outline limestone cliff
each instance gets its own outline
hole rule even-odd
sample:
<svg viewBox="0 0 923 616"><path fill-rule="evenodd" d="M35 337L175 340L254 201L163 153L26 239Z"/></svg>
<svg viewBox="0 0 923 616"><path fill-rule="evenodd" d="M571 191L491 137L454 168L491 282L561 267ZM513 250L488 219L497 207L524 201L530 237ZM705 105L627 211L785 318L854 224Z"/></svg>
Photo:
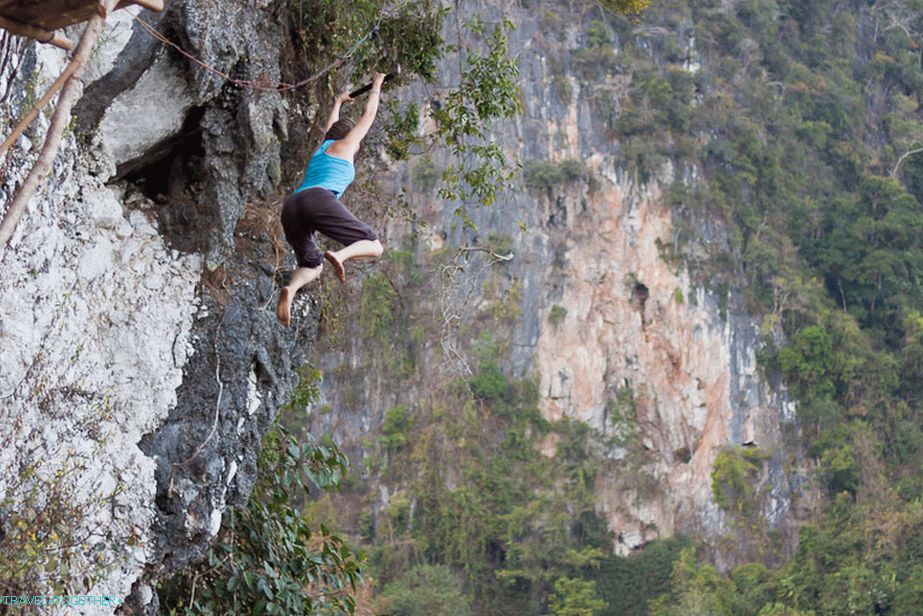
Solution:
<svg viewBox="0 0 923 616"><path fill-rule="evenodd" d="M236 89L155 41L133 21L135 7L112 16L92 61L74 132L69 134L46 187L32 202L2 259L0 292L0 421L6 426L0 460L0 499L4 523L32 506L80 521L73 536L86 545L86 554L64 565L66 589L74 593L130 596L130 613L157 613L157 600L151 584L201 556L220 526L225 508L244 504L253 485L259 441L298 380L297 371L315 336L316 314L310 300L301 304L298 328L285 332L276 322L272 305L279 275L264 211L274 212L271 197L281 190L281 152L289 116L279 94ZM271 3L247 2L233 11L216 11L216 2L170 2L164 15L140 14L217 69L227 71L249 57L240 78L278 78L286 23ZM13 121L61 71L64 53L3 34L0 44L0 102L4 118ZM17 144L3 170L0 202L5 203L26 171L47 125L44 116ZM87 607L85 613L111 612L111 608ZM42 593L47 588L23 588L17 592ZM60 579L61 571L48 570L50 579Z"/></svg>

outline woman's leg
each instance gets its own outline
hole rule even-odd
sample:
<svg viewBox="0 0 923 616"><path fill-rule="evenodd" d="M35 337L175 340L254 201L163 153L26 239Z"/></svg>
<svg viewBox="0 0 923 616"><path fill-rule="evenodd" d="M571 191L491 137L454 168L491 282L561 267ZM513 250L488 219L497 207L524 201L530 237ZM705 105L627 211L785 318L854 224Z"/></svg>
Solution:
<svg viewBox="0 0 923 616"><path fill-rule="evenodd" d="M323 256L330 262L340 280L345 282L345 261L357 258L376 258L381 256L383 249L377 235L370 226L360 220L347 209L333 192L321 190L312 204L311 215L311 227L344 246L339 250L325 252Z"/></svg>
<svg viewBox="0 0 923 616"><path fill-rule="evenodd" d="M281 323L286 327L290 324L291 318L291 305L297 292L303 287L319 277L323 268L323 263L314 268L304 267L299 267L293 272L288 284L282 288L277 306L277 316Z"/></svg>
<svg viewBox="0 0 923 616"><path fill-rule="evenodd" d="M337 206L342 207L330 191L319 188L311 188L290 195L284 202L281 214L281 219L286 239L294 250L298 266L292 274L287 285L282 288L277 306L277 317L286 327L291 323L291 306L299 290L319 277L323 269L323 257L315 242L314 236L318 222L323 222L325 212L336 211Z"/></svg>
<svg viewBox="0 0 923 616"><path fill-rule="evenodd" d="M333 266L337 275L341 281L345 281L345 269L344 264L346 260L357 258L377 258L381 256L383 249L381 242L377 240L360 240L348 245L337 251L325 251L324 256Z"/></svg>

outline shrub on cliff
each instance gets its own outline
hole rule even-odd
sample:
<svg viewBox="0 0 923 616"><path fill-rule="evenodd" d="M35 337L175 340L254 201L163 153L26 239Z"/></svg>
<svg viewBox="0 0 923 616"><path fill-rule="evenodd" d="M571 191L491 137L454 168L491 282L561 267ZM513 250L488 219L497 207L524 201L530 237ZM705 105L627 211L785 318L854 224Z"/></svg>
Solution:
<svg viewBox="0 0 923 616"><path fill-rule="evenodd" d="M312 614L325 610L351 614L355 612L357 588L360 583L359 556L353 553L342 538L322 526L318 529L310 528L300 510L300 504L312 485L324 490L337 487L347 471L349 461L333 442L301 441L291 435L278 420L276 427L265 437L258 461L258 479L246 508L241 511L229 511L218 537L204 562L182 572L159 588L163 607L168 614L196 616L238 613L293 615Z"/></svg>

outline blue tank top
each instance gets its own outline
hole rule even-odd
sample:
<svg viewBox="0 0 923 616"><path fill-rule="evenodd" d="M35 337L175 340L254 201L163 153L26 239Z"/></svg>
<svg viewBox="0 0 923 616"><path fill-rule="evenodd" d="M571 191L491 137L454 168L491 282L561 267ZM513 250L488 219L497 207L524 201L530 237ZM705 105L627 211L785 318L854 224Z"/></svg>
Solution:
<svg viewBox="0 0 923 616"><path fill-rule="evenodd" d="M355 168L352 162L329 155L326 150L335 140L325 140L309 161L302 184L296 189L296 193L311 187L321 187L331 190L338 196L342 194L353 181L355 177Z"/></svg>

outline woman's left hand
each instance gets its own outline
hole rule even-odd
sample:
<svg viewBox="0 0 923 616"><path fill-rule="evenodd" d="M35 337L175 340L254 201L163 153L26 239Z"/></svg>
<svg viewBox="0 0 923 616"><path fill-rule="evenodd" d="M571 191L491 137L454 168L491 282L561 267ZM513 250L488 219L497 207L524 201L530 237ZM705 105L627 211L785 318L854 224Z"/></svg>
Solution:
<svg viewBox="0 0 923 616"><path fill-rule="evenodd" d="M336 102L341 103L351 102L353 100L350 95L349 91L345 91L340 93L336 99Z"/></svg>

